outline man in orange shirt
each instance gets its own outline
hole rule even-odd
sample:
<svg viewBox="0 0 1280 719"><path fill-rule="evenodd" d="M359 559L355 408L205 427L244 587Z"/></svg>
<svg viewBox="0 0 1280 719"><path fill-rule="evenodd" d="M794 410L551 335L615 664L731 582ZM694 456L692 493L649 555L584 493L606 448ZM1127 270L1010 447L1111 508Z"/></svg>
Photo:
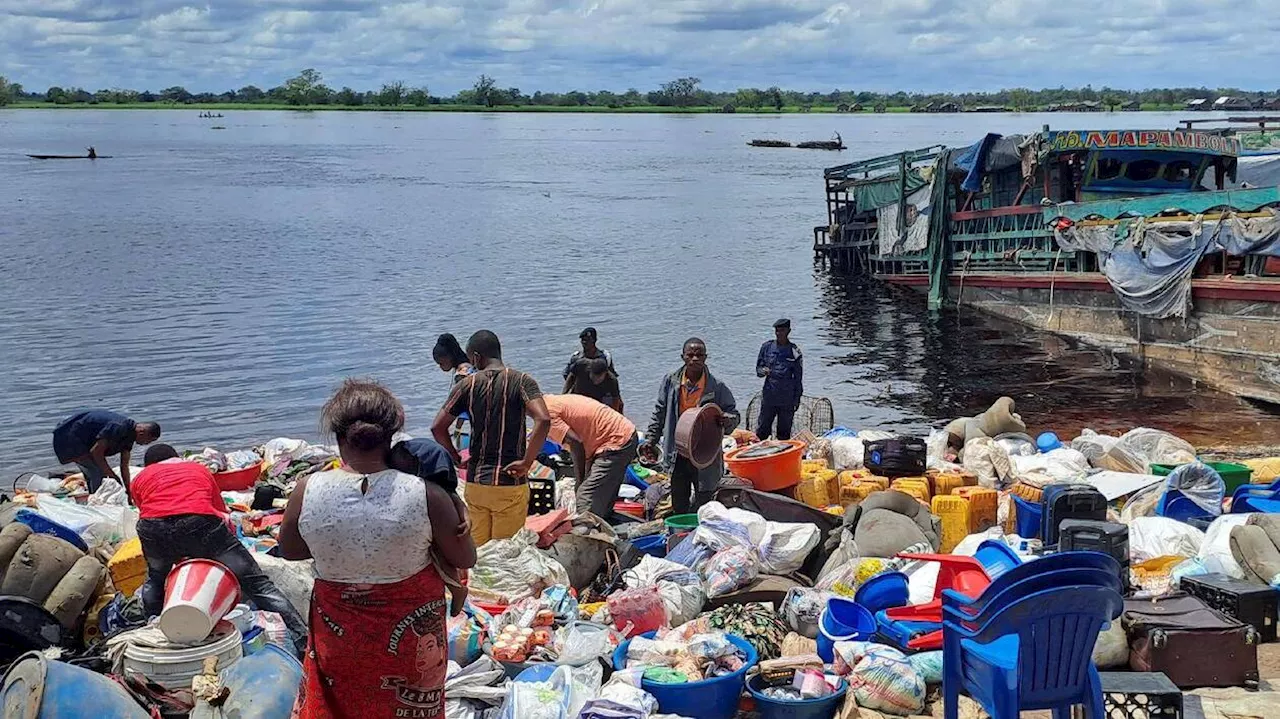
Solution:
<svg viewBox="0 0 1280 719"><path fill-rule="evenodd" d="M636 458L638 445L635 425L624 416L592 398L574 394L545 395L544 399L551 419L551 428L548 435L553 441L568 445L573 456L576 475L576 504L579 514L588 511L602 518L608 519L629 465Z"/></svg>

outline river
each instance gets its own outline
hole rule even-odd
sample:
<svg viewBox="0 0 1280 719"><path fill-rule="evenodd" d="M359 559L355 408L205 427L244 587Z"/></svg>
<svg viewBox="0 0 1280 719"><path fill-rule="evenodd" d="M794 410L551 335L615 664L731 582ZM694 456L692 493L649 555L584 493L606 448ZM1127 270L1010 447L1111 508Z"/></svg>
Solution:
<svg viewBox="0 0 1280 719"><path fill-rule="evenodd" d="M409 429L425 432L450 383L429 359L437 334L491 328L502 338L507 360L553 391L581 328L591 325L615 357L629 416L643 426L663 374L676 368L682 340L695 335L707 340L712 370L731 386L743 408L760 385L753 372L756 352L777 317L790 317L806 359L806 394L829 397L841 425L922 431L1009 393L1034 429L1167 427L1198 443L1266 441L1280 428L1275 416L1233 398L1133 369L1103 353L963 312L929 317L919 296L858 286L815 270L811 257L812 226L824 223L822 167L932 143L967 144L988 131L1031 132L1048 122L1060 127L1172 127L1180 116L1143 113L1076 115L787 115L783 116L391 113L224 111L224 119L200 119L194 110L0 110L0 265L0 478L53 464L49 432L77 407L103 407L162 422L165 438L182 448L210 445L229 450L284 435L319 440L318 408L344 376L371 376L388 384L406 403ZM749 147L749 138L826 139L838 130L851 149L842 153ZM39 162L25 153L76 153L91 145L110 160Z"/></svg>

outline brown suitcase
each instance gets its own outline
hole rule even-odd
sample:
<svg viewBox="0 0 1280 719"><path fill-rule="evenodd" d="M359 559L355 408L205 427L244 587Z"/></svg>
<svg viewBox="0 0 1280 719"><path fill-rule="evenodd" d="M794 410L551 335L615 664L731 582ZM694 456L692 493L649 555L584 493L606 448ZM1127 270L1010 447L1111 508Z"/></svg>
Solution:
<svg viewBox="0 0 1280 719"><path fill-rule="evenodd" d="M1250 626L1210 608L1196 597L1180 593L1154 600L1126 600L1122 623L1130 642L1130 669L1139 672L1164 672L1179 688L1204 687L1257 686L1259 678L1257 658L1258 633Z"/></svg>

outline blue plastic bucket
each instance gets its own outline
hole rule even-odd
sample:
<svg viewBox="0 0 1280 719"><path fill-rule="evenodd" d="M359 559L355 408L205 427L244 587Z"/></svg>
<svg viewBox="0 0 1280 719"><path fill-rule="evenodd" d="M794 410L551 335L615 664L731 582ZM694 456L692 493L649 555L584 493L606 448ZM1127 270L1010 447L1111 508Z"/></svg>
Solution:
<svg viewBox="0 0 1280 719"><path fill-rule="evenodd" d="M1016 531L1018 535L1026 539L1039 538L1041 534L1041 528L1043 509L1042 505L1030 502L1012 494L1016 509Z"/></svg>
<svg viewBox="0 0 1280 719"><path fill-rule="evenodd" d="M666 556L667 552L667 537L663 534L640 537L630 541L632 545L642 553L661 558Z"/></svg>
<svg viewBox="0 0 1280 719"><path fill-rule="evenodd" d="M32 532L54 536L71 544L83 552L88 552L88 546L77 532L40 514L32 509L19 509L15 516L15 520L28 526Z"/></svg>
<svg viewBox="0 0 1280 719"><path fill-rule="evenodd" d="M770 698L759 691L761 684L760 676L751 677L747 685L748 691L756 703L756 709L760 719L832 719L840 707L848 688L847 682L842 679L840 688L832 695L820 698L795 701L789 701Z"/></svg>
<svg viewBox="0 0 1280 719"><path fill-rule="evenodd" d="M746 654L746 659L742 668L725 676L680 684L664 684L642 679L641 688L656 698L660 712L698 719L731 719L736 715L747 672L757 664L758 654L752 645L739 636L728 634L727 639ZM624 669L631 639L627 639L614 651L613 664L615 670ZM653 638L656 632L649 632L642 635L647 638Z"/></svg>
<svg viewBox="0 0 1280 719"><path fill-rule="evenodd" d="M863 607L852 601L841 598L832 598L820 616L817 643L818 655L827 663L834 661L834 644L838 641L858 641L870 639L876 631L875 617Z"/></svg>

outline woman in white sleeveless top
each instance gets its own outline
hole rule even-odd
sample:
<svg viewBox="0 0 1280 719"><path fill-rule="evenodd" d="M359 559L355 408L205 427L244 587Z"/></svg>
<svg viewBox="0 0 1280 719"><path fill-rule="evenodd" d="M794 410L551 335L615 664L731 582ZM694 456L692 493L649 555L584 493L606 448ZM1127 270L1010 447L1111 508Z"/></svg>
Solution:
<svg viewBox="0 0 1280 719"><path fill-rule="evenodd" d="M404 425L404 411L399 401L385 388L373 382L348 380L323 408L322 423L336 437L343 466L302 479L291 494L278 537L282 557L292 560L314 558L317 578L310 611L310 636L302 686L293 716L303 719L377 719L408 716L443 716L443 692L447 658L445 584L431 558L432 548L452 567L471 568L476 556L469 534L458 535L459 518L451 498L437 485L387 467L391 439Z"/></svg>

